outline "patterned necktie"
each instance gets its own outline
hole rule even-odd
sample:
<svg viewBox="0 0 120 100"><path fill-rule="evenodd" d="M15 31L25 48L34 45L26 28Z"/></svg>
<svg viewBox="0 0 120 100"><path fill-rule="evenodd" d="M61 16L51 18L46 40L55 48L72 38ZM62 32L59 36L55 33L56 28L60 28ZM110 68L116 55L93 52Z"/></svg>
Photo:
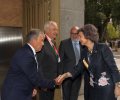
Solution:
<svg viewBox="0 0 120 100"><path fill-rule="evenodd" d="M60 59L58 51L56 47L56 42L54 40L50 42L54 43L53 44L52 47L55 54L58 61L59 63L60 61Z"/></svg>
<svg viewBox="0 0 120 100"><path fill-rule="evenodd" d="M35 53L34 58L35 56L35 60L37 64L37 72L38 70L38 66L37 55Z"/></svg>
<svg viewBox="0 0 120 100"><path fill-rule="evenodd" d="M76 66L78 64L80 57L80 50L78 50L77 46L79 46L79 43L78 42L74 42L74 49L76 60Z"/></svg>
<svg viewBox="0 0 120 100"><path fill-rule="evenodd" d="M56 47L56 42L54 40L50 41L54 44L52 46L57 57L59 55L58 52L57 48Z"/></svg>

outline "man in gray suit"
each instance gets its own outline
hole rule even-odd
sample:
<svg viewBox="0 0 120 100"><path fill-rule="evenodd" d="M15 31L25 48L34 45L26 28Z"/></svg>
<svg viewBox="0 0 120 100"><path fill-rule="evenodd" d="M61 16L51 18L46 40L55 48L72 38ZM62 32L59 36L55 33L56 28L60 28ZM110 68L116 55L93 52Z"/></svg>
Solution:
<svg viewBox="0 0 120 100"><path fill-rule="evenodd" d="M67 72L71 71L78 63L81 57L81 46L79 41L79 37L77 32L79 28L77 26L73 26L70 31L70 38L66 39L62 41L61 41L59 49L59 53L60 55L61 61L59 69L59 71L61 74ZM81 83L81 75L80 75L73 80L70 78L69 78L65 80L64 81L62 85L63 96L63 100L77 100L80 87Z"/></svg>

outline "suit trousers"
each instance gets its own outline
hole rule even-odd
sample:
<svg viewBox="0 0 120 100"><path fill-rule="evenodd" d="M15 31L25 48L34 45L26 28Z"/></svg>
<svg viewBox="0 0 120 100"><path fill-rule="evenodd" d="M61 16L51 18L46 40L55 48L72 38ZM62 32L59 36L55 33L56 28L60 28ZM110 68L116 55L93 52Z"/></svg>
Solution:
<svg viewBox="0 0 120 100"><path fill-rule="evenodd" d="M66 79L63 83L62 87L63 95L63 100L77 100L78 99L79 91L81 84L81 77L80 76L78 77L77 78L73 80L70 78Z"/></svg>
<svg viewBox="0 0 120 100"><path fill-rule="evenodd" d="M40 99L38 100L54 100L54 95L55 89L42 90L41 88L40 93L40 97L39 95Z"/></svg>

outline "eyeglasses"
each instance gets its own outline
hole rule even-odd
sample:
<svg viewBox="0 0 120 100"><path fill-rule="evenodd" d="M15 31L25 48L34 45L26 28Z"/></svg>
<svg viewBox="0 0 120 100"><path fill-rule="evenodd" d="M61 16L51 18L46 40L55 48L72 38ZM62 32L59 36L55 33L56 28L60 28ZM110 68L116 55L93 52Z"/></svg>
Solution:
<svg viewBox="0 0 120 100"><path fill-rule="evenodd" d="M76 35L79 33L72 33L70 34Z"/></svg>

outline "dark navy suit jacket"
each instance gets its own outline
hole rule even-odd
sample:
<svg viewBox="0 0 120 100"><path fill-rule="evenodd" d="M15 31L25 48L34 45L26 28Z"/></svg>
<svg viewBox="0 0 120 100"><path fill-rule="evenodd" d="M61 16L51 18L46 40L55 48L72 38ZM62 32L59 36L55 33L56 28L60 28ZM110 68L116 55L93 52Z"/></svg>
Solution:
<svg viewBox="0 0 120 100"><path fill-rule="evenodd" d="M90 62L88 62L88 54L88 50L85 48L82 53L82 58L78 65L79 66L80 66L81 63L82 65L82 59L85 59L88 63L89 65L88 69L80 67L76 67L71 72L73 76L73 78L79 73L83 72L84 70L84 92L85 100L115 100L114 90L115 86L114 88L116 82L120 82L120 74L114 60L113 54L112 53L108 46L104 44L99 43L94 45L93 51L90 58ZM99 84L103 84L99 80L103 78L108 80L105 82L108 84L103 86ZM90 82L90 77L93 77L92 78L93 82L93 86L90 84L91 80ZM90 76L90 72L92 75L92 76Z"/></svg>
<svg viewBox="0 0 120 100"><path fill-rule="evenodd" d="M50 88L54 88L55 84L54 86L54 81L47 80L43 79L40 69L38 73L37 68L37 63L36 63L34 55L32 50L29 46L29 45L26 44L26 45L17 52L14 56L10 65L10 68L6 77L5 81L3 85L2 92L1 94L2 100L32 100L32 92L35 87Z"/></svg>
<svg viewBox="0 0 120 100"><path fill-rule="evenodd" d="M91 62L90 64L88 63L89 64L89 66L88 70L92 72L96 77L98 79L102 72L106 72L107 75L111 78L112 78L113 83L119 82L120 80L120 75L117 67L112 53L108 46L104 44L100 43L96 44L95 43L93 50L93 52L91 56ZM86 73L87 71L85 67L84 68L82 67L75 67L74 70L71 71L71 73L73 76L74 77L79 73L81 73L85 71ZM88 62L88 55L87 56L88 51L85 47L82 51L81 55L82 53L82 55L81 59L78 65L78 66L83 65L83 61L81 60L85 59Z"/></svg>

